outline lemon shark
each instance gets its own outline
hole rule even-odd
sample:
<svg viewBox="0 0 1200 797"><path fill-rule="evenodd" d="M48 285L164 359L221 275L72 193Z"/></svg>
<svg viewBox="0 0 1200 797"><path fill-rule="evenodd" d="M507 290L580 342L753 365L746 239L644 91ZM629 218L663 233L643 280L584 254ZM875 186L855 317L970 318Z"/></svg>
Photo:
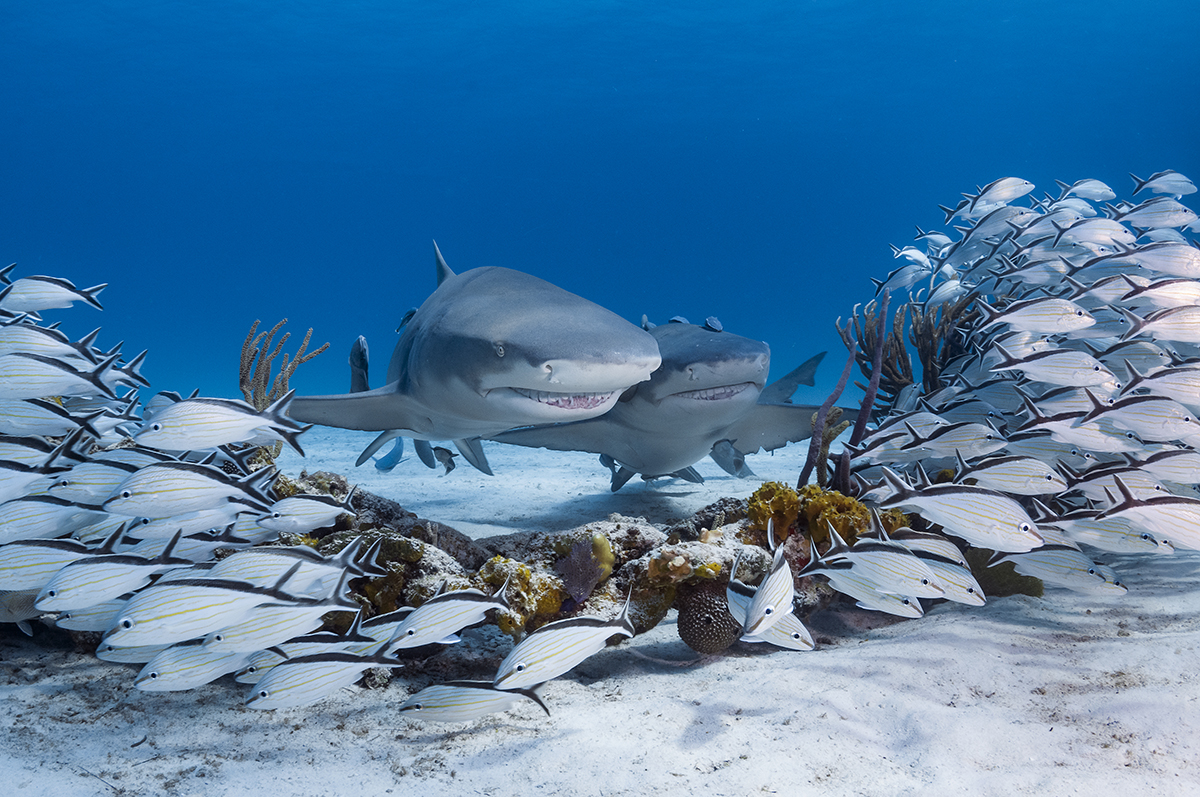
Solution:
<svg viewBox="0 0 1200 797"><path fill-rule="evenodd" d="M477 439L518 427L588 419L609 411L626 389L648 379L661 362L655 337L612 312L533 275L501 267L480 267L455 275L434 243L438 286L419 308L406 317L388 368L384 387L338 395L295 397L287 412L295 421L351 429L385 432L365 451L361 462L386 441L403 435L418 440L451 440L466 450L479 449Z"/></svg>
<svg viewBox="0 0 1200 797"><path fill-rule="evenodd" d="M763 450L769 451L812 436L812 417L818 407L790 404L790 395L800 383L811 385L823 352L771 385L766 385L771 355L766 343L724 332L713 317L701 327L676 318L666 325L652 326L644 317L643 324L657 341L662 363L647 380L629 388L610 412L592 419L512 430L489 436L491 440L524 446L597 453L612 472L612 491L617 491L636 473L647 479L670 475L694 482L704 481L691 466L709 454L726 471L738 476L752 475L744 464L744 455Z"/></svg>

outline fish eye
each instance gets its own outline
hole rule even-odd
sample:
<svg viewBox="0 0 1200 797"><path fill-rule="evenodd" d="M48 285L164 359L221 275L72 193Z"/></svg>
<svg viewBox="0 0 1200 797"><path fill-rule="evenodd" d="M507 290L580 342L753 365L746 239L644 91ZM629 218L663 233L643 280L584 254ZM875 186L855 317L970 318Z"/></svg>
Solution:
<svg viewBox="0 0 1200 797"><path fill-rule="evenodd" d="M120 621L120 625L122 629L129 630L134 626L134 622L130 618L125 618Z"/></svg>
<svg viewBox="0 0 1200 797"><path fill-rule="evenodd" d="M263 699L269 697L270 693L268 690L260 690L258 693L258 698Z"/></svg>
<svg viewBox="0 0 1200 797"><path fill-rule="evenodd" d="M54 590L50 590L47 592L47 596L52 598L56 597L58 591Z"/></svg>
<svg viewBox="0 0 1200 797"><path fill-rule="evenodd" d="M147 676L151 679L157 679L158 677L158 673L156 672L150 672Z"/></svg>
<svg viewBox="0 0 1200 797"><path fill-rule="evenodd" d="M967 588L967 590L966 590L968 594L974 594L975 592L976 591L972 588Z"/></svg>
<svg viewBox="0 0 1200 797"><path fill-rule="evenodd" d="M415 635L415 629L409 629L406 633L406 635L410 637Z"/></svg>
<svg viewBox="0 0 1200 797"><path fill-rule="evenodd" d="M763 610L764 616L771 616L774 611L773 607L769 606Z"/></svg>
<svg viewBox="0 0 1200 797"><path fill-rule="evenodd" d="M1094 372L1098 372L1102 369L1100 365L1095 365L1091 368Z"/></svg>
<svg viewBox="0 0 1200 797"><path fill-rule="evenodd" d="M1083 311L1081 310L1077 310L1076 312L1076 316L1079 317L1083 317Z"/></svg>
<svg viewBox="0 0 1200 797"><path fill-rule="evenodd" d="M274 519L279 519L282 517L282 513L278 512L274 512L272 515L273 520Z"/></svg>
<svg viewBox="0 0 1200 797"><path fill-rule="evenodd" d="M921 581L922 585L928 585L929 583L928 579L924 579L924 577Z"/></svg>
<svg viewBox="0 0 1200 797"><path fill-rule="evenodd" d="M156 432L162 430L162 423L154 423L150 426L151 430Z"/></svg>
<svg viewBox="0 0 1200 797"><path fill-rule="evenodd" d="M1047 481L1053 481L1053 475L1048 474L1045 477Z"/></svg>
<svg viewBox="0 0 1200 797"><path fill-rule="evenodd" d="M910 603L909 599L905 598L902 601L903 605L907 606L911 604Z"/></svg>
<svg viewBox="0 0 1200 797"><path fill-rule="evenodd" d="M1095 575L1096 573L1095 569L1093 568L1089 568L1087 572L1088 572L1089 575Z"/></svg>
<svg viewBox="0 0 1200 797"><path fill-rule="evenodd" d="M217 635L213 637L214 641L219 643L223 641L223 635Z"/></svg>
<svg viewBox="0 0 1200 797"><path fill-rule="evenodd" d="M524 672L526 668L526 664L522 663L518 663L514 668L514 671L518 673Z"/></svg>
<svg viewBox="0 0 1200 797"><path fill-rule="evenodd" d="M120 493L121 497L127 499L131 497L132 493L130 490L125 490Z"/></svg>
<svg viewBox="0 0 1200 797"><path fill-rule="evenodd" d="M1027 523L1021 523L1019 526L1019 530L1025 532L1031 531L1032 529L1031 525Z"/></svg>
<svg viewBox="0 0 1200 797"><path fill-rule="evenodd" d="M423 704L418 703L412 705L411 708L416 710L419 711L423 709Z"/></svg>
<svg viewBox="0 0 1200 797"><path fill-rule="evenodd" d="M798 641L802 638L801 634L798 632L794 632L791 634L791 638Z"/></svg>

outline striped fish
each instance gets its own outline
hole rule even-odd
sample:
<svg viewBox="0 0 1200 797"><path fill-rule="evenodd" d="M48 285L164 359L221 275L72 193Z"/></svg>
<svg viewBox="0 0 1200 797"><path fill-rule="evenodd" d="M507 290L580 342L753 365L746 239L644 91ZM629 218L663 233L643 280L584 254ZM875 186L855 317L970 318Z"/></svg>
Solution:
<svg viewBox="0 0 1200 797"><path fill-rule="evenodd" d="M793 612L788 612L760 634L742 636L740 640L749 643L768 643L785 649L805 651L815 649L815 642L808 630ZM748 610L756 591L732 575L726 591L728 610L738 623L744 625Z"/></svg>
<svg viewBox="0 0 1200 797"><path fill-rule="evenodd" d="M254 686L246 702L247 707L258 709L275 709L305 706L321 700L354 683L364 671L373 667L400 667L404 665L402 661L382 656L363 656L342 652L329 652L287 659L271 668Z"/></svg>
<svg viewBox="0 0 1200 797"><path fill-rule="evenodd" d="M858 575L871 582L877 591L922 598L939 598L944 596L944 591L938 583L935 574L906 546L888 537L876 510L871 510L873 535L860 538L853 546L848 546L832 525L827 523L832 544L823 557L827 563L843 556L853 563Z"/></svg>
<svg viewBox="0 0 1200 797"><path fill-rule="evenodd" d="M46 493L65 500L98 505L108 498L116 488L138 470L138 466L118 461L94 460L74 465L69 471L56 477Z"/></svg>
<svg viewBox="0 0 1200 797"><path fill-rule="evenodd" d="M107 283L96 285L89 288L80 289L67 279L40 275L32 275L17 279L0 292L0 309L15 313L35 313L42 310L68 308L77 301L81 301L99 310L103 309L97 298L98 294L106 287Z"/></svg>
<svg viewBox="0 0 1200 797"><path fill-rule="evenodd" d="M345 634L329 631L319 631L292 638L278 645L251 653L242 668L236 673L235 680L240 683L255 684L275 665L287 659L327 652L346 652L363 655L364 651L351 649L353 645L378 644L376 640L362 633L362 613L360 609Z"/></svg>
<svg viewBox="0 0 1200 797"><path fill-rule="evenodd" d="M1168 169L1154 174L1144 180L1130 173L1135 185L1133 196L1148 188L1153 193L1180 196L1196 192L1196 186L1190 179L1176 171Z"/></svg>
<svg viewBox="0 0 1200 797"><path fill-rule="evenodd" d="M231 502L265 512L272 502L260 492L277 474L271 467L237 478L212 465L177 461L155 463L142 467L117 487L103 505L105 511L127 516L161 518L218 507Z"/></svg>
<svg viewBox="0 0 1200 797"><path fill-rule="evenodd" d="M1035 353L1022 358L1014 357L997 343L994 348L1003 356L1001 363L990 370L997 372L1020 369L1028 379L1055 385L1085 386L1092 385L1107 386L1116 391L1118 385L1115 375L1099 360L1084 352L1061 348Z"/></svg>
<svg viewBox="0 0 1200 797"><path fill-rule="evenodd" d="M131 663L144 664L150 661L161 652L172 646L167 644L143 646L121 647L102 642L96 648L96 655L99 659L114 663Z"/></svg>
<svg viewBox="0 0 1200 797"><path fill-rule="evenodd" d="M27 621L38 617L43 613L34 607L33 603L37 593L29 589L19 591L0 591L0 623L12 623L17 624L20 630L28 636L32 636L32 628Z"/></svg>
<svg viewBox="0 0 1200 797"><path fill-rule="evenodd" d="M116 395L104 380L105 375L116 365L120 355L114 355L86 370L77 370L71 362L35 354L18 352L0 355L0 397L11 399L30 399L51 396L89 396L100 395L115 399Z"/></svg>
<svg viewBox="0 0 1200 797"><path fill-rule="evenodd" d="M493 684L497 689L510 690L533 687L567 672L592 655L604 648L608 639L615 635L634 637L636 630L628 615L630 602L628 597L619 616L609 620L591 616L578 616L548 623L529 635L511 651L498 668Z"/></svg>
<svg viewBox="0 0 1200 797"><path fill-rule="evenodd" d="M194 397L167 404L147 416L144 426L133 438L137 443L167 450L204 450L234 443L247 442L262 434L286 442L302 456L305 455L298 442L299 436L310 427L298 424L287 416L287 409L295 395L294 389L262 411L243 401L231 399Z"/></svg>
<svg viewBox="0 0 1200 797"><path fill-rule="evenodd" d="M816 547L812 546L812 557L808 565L803 568L804 572L815 573L825 576L833 589L856 599L858 607L866 609L880 611L902 617L915 618L923 616L923 608L917 598L881 592L875 589L868 580L855 573L853 563L845 559L831 563L827 568Z"/></svg>
<svg viewBox="0 0 1200 797"><path fill-rule="evenodd" d="M1145 441L1170 441L1188 437L1200 431L1193 413L1185 406L1169 398L1152 395L1126 395L1111 403L1104 402L1089 391L1088 394L1094 408L1076 422L1077 426L1099 419L1106 420L1116 428L1132 431Z"/></svg>
<svg viewBox="0 0 1200 797"><path fill-rule="evenodd" d="M65 409L57 403L39 398L27 399L0 399L0 434L20 436L24 435L61 436L81 428L92 437L99 438L103 434L92 424L105 413L101 410L87 415L76 415Z"/></svg>
<svg viewBox="0 0 1200 797"><path fill-rule="evenodd" d="M387 575L388 571L377 563L376 559L382 544L382 539L376 540L360 559L359 554L363 538L355 537L336 556L326 557L308 546L263 546L237 552L219 561L208 576L215 578L243 580L261 586L269 586L277 582L281 575L295 564L298 568L290 582L294 592L306 594L313 593L321 597L331 594L339 578L347 571L351 577L377 577Z"/></svg>
<svg viewBox="0 0 1200 797"><path fill-rule="evenodd" d="M344 501L339 501L331 496L319 495L297 495L284 498L272 505L270 512L257 516L258 526L275 531L302 534L331 525L342 514L356 515L351 504L357 486L352 486Z"/></svg>
<svg viewBox="0 0 1200 797"><path fill-rule="evenodd" d="M1120 308L1130 323L1129 331L1124 336L1125 340L1141 335L1148 336L1156 340L1173 342L1200 343L1200 306L1186 305L1156 311L1142 317Z"/></svg>
<svg viewBox="0 0 1200 797"><path fill-rule="evenodd" d="M1118 475L1114 480L1122 500L1098 514L1096 519L1122 518L1147 531L1157 539L1169 541L1174 547L1200 550L1200 499L1172 495L1149 498L1137 498Z"/></svg>
<svg viewBox="0 0 1200 797"><path fill-rule="evenodd" d="M407 717L426 721L449 722L467 722L494 712L505 711L526 699L534 701L549 716L549 709L534 689L498 689L491 682L460 680L435 685L425 688L405 701L398 709Z"/></svg>
<svg viewBox="0 0 1200 797"><path fill-rule="evenodd" d="M312 632L321 626L325 615L332 612L358 612L360 608L358 604L343 595L350 574L345 572L332 597L316 599L310 598L298 598L293 601L265 603L253 608L238 622L208 634L203 641L204 648L211 652L250 653L280 644L298 635Z"/></svg>
<svg viewBox="0 0 1200 797"><path fill-rule="evenodd" d="M982 330L997 324L1003 324L1011 329L1039 333L1064 333L1086 328L1095 324L1096 320L1087 310L1070 300L1051 297L1041 297L1011 303L1000 309L993 308L977 297L976 302L984 311L986 316L977 329Z"/></svg>
<svg viewBox="0 0 1200 797"><path fill-rule="evenodd" d="M742 625L744 636L754 636L763 634L784 615L792 611L794 596L794 580L790 566L784 556L783 546L777 546L774 552L771 568L755 591L754 596L746 610ZM768 522L768 539L773 540L773 521ZM736 558L731 573L735 576L738 562Z"/></svg>
<svg viewBox="0 0 1200 797"><path fill-rule="evenodd" d="M989 568L1004 562L1011 562L1018 573L1039 578L1045 583L1080 591L1108 591L1104 575L1098 572L1094 562L1077 548L1070 545L1048 544L1036 550L1023 553L1010 553L998 552L988 562Z"/></svg>
<svg viewBox="0 0 1200 797"><path fill-rule="evenodd" d="M68 564L79 559L100 553L112 552L115 541L97 549L72 539L37 540L13 541L0 547L0 591L30 590L39 591L60 570ZM115 536L119 538L125 532L121 529Z"/></svg>
<svg viewBox="0 0 1200 797"><path fill-rule="evenodd" d="M923 550L914 550L914 554L933 572L944 592L943 598L958 603L974 606L986 605L986 597L981 587L968 567L963 563Z"/></svg>
<svg viewBox="0 0 1200 797"><path fill-rule="evenodd" d="M135 687L144 691L180 691L195 688L211 682L222 676L237 671L249 657L247 653L222 651L215 652L193 640L168 647L148 661L135 679Z"/></svg>
<svg viewBox="0 0 1200 797"><path fill-rule="evenodd" d="M397 627L385 649L394 653L397 649L410 648L433 643L449 643L458 641L456 634L461 630L484 620L487 612L492 609L505 610L511 608L505 595L511 578L511 574L495 595L489 595L477 589L470 589L441 592L411 612Z"/></svg>
<svg viewBox="0 0 1200 797"><path fill-rule="evenodd" d="M0 505L0 544L16 540L53 538L65 536L108 517L100 506L76 503L47 495L33 495L12 500Z"/></svg>
<svg viewBox="0 0 1200 797"><path fill-rule="evenodd" d="M134 595L119 613L103 640L113 645L126 646L180 642L200 637L238 622L256 606L273 601L290 601L295 597L280 590L282 586L295 570L288 572L274 588L257 587L247 582L217 579L181 579L155 584Z"/></svg>
<svg viewBox="0 0 1200 797"><path fill-rule="evenodd" d="M77 610L70 611L59 614L54 623L56 627L69 630L101 633L111 628L120 612L124 609L133 594L129 594L115 599ZM36 598L37 593L33 592L32 597ZM129 647L117 645L113 647Z"/></svg>
<svg viewBox="0 0 1200 797"><path fill-rule="evenodd" d="M951 484L934 485L918 491L889 469L884 468L883 477L893 494L879 504L882 509L901 508L917 513L929 521L943 526L948 532L964 539L973 545L999 551L1026 551L1041 546L1042 540L1033 521L1019 504L1007 495L980 487Z"/></svg>
<svg viewBox="0 0 1200 797"><path fill-rule="evenodd" d="M148 558L130 554L107 553L82 557L64 566L39 591L36 606L43 611L66 611L85 608L114 599L128 592L133 592L150 583L152 577L166 570L193 565L190 560L173 557L172 553L180 538L178 532L158 557Z"/></svg>
<svg viewBox="0 0 1200 797"><path fill-rule="evenodd" d="M959 454L958 461L958 470L954 478L956 483L970 483L969 480L981 487L1014 495L1035 495L1058 494L1067 488L1066 480L1049 464L1037 458L1028 456L1003 456L991 457L969 466Z"/></svg>

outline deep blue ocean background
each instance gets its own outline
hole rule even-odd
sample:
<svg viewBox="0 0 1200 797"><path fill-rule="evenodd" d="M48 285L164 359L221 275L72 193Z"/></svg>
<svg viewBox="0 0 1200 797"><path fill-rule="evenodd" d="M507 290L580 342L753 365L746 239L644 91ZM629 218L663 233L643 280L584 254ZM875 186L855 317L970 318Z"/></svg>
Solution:
<svg viewBox="0 0 1200 797"><path fill-rule="evenodd" d="M39 2L0 3L0 152L0 256L26 274L63 276L82 286L108 281L102 314L86 307L45 313L76 337L102 324L101 345L151 350L145 371L157 388L236 397L238 352L250 323L288 318L292 350L308 327L333 349L299 369L292 385L305 394L346 391L346 354L356 335L365 334L382 371L401 316L434 289L432 238L456 271L492 264L529 271L636 320L718 316L727 330L770 342L776 377L820 349L832 350L813 400L835 379L845 355L832 323L874 293L870 281L896 267L887 245L911 243L915 225L941 227L940 204L1001 176L1021 176L1057 194L1053 179L1100 178L1128 198L1130 177L1172 168L1199 180L1200 5L1193 0L949 2L464 2Z"/></svg>

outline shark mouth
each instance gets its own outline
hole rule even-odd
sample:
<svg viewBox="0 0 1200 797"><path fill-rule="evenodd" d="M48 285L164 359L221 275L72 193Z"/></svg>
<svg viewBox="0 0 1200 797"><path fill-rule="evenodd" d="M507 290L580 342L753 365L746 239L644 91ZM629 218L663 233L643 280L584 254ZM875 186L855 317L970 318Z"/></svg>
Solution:
<svg viewBox="0 0 1200 797"><path fill-rule="evenodd" d="M598 408L609 402L615 394L615 390L604 393L561 393L531 390L513 387L513 391L539 403L558 408L573 410L590 410Z"/></svg>
<svg viewBox="0 0 1200 797"><path fill-rule="evenodd" d="M673 396L680 398L707 401L716 401L730 399L740 394L755 385L752 381L737 384L699 390L678 393Z"/></svg>

